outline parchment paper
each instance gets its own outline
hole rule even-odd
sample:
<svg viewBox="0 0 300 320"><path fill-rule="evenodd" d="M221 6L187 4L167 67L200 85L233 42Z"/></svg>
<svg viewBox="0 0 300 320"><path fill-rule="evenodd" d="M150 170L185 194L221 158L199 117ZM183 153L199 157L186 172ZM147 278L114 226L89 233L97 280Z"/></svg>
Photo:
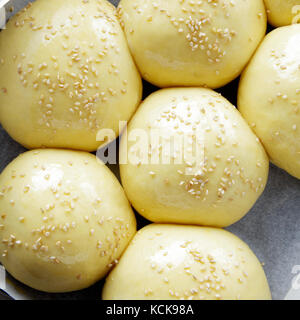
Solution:
<svg viewBox="0 0 300 320"><path fill-rule="evenodd" d="M295 299L300 300L300 182L275 166L271 165L268 185L263 195L245 218L228 229L246 242L252 249L263 264L271 288L273 299ZM7 275L7 279L5 292L14 299L100 299L103 280L87 290L66 294L45 294L29 288ZM6 165L18 155L26 150L11 139L5 131L0 126L0 173ZM236 102L236 91L238 80L219 90L223 95L234 103ZM14 6L15 12L22 8L30 0L14 0L9 3ZM145 83L144 96L156 89L149 84ZM138 224L140 228L149 222L138 216ZM110 168L118 175L118 167L114 166ZM116 5L119 1L112 1Z"/></svg>

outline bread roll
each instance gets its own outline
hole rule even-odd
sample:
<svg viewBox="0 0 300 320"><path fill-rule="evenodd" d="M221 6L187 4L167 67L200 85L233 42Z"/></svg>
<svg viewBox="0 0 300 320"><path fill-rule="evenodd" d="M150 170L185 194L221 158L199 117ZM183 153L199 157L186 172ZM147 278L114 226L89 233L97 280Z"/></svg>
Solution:
<svg viewBox="0 0 300 320"><path fill-rule="evenodd" d="M300 179L300 45L300 25L294 25L276 29L267 36L253 58L243 75L240 84L238 98L238 106L240 111L251 126L264 145L273 163L282 168L292 175Z"/></svg>
<svg viewBox="0 0 300 320"><path fill-rule="evenodd" d="M219 229L188 226L162 225L150 225L138 232L134 239L124 253L120 261L107 278L103 291L103 299L108 300L119 300L130 299L145 300L149 299L158 300L230 300L241 299L245 300L272 299L264 272L257 258L248 246L238 238L229 232Z"/></svg>
<svg viewBox="0 0 300 320"><path fill-rule="evenodd" d="M289 25L293 23L299 23L300 21L300 0L264 0L267 9L268 19L269 23L276 27L279 27Z"/></svg>
<svg viewBox="0 0 300 320"><path fill-rule="evenodd" d="M13 161L3 172L0 176L0 261L9 273L18 280L31 287L46 292L67 292L86 288L105 276L117 260L135 233L136 229L135 217L119 183L112 173L92 155L82 152L49 149L26 152Z"/></svg>
<svg viewBox="0 0 300 320"><path fill-rule="evenodd" d="M142 88L140 76L131 57L125 38L116 16L116 9L106 0L91 1L73 0L38 0L11 19L7 25L7 29L0 32L0 121L2 125L14 139L29 149L43 147L66 148L90 151L96 150L103 142L97 140L97 132L103 128L113 129L118 135L119 131L119 121L129 120L140 101Z"/></svg>
<svg viewBox="0 0 300 320"><path fill-rule="evenodd" d="M253 0L233 1L229 0L219 1L146 0L121 0L118 9L120 20L126 34L130 49L142 75L146 80L160 87L181 86L207 86L211 88L220 87L230 82L240 74L265 34L267 20L263 0Z"/></svg>
<svg viewBox="0 0 300 320"><path fill-rule="evenodd" d="M219 94L209 89L199 88L175 88L171 89L163 89L149 96L141 105L129 124L127 135L124 135L121 142L120 167L122 182L126 193L132 204L139 213L151 221L167 223L195 224L222 227L227 226L239 220L249 211L263 191L267 182L269 161L262 146L236 108Z"/></svg>

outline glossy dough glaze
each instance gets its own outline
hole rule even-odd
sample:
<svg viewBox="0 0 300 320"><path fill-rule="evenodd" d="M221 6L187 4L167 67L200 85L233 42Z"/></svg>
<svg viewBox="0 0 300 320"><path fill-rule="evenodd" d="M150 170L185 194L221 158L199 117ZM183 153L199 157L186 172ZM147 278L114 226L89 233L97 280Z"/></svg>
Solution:
<svg viewBox="0 0 300 320"><path fill-rule="evenodd" d="M9 273L20 281L33 288L48 292L67 292L82 289L90 286L105 276L120 256L136 232L136 223L134 215L121 187L117 180L107 167L100 163L94 155L82 152L49 149L26 152L13 161L3 172L0 177L0 261Z"/></svg>
<svg viewBox="0 0 300 320"><path fill-rule="evenodd" d="M235 107L219 94L209 89L199 88L175 88L161 90L150 95L141 105L128 126L128 139L122 138L120 154L123 163L127 152L128 163L120 165L122 183L129 200L138 212L151 221L167 223L195 224L222 227L227 226L241 219L251 208L263 191L267 182L269 161L262 146L245 121ZM142 130L148 138L137 153L134 134L137 130ZM155 143L150 140L157 129L171 134L171 138L162 136L160 142ZM184 143L169 149L168 144L170 140L179 135L184 137ZM200 149L193 162L188 160L189 148L195 150L198 144ZM162 161L162 156L169 156L169 165ZM153 162L158 158L160 162Z"/></svg>
<svg viewBox="0 0 300 320"><path fill-rule="evenodd" d="M85 1L79 0L38 0L15 16L7 23L7 29L0 32L0 74L5 76L0 77L0 121L2 125L14 139L29 149L43 147L67 148L89 151L95 151L102 143L96 139L98 130L104 128L112 129L119 134L119 121L129 120L140 102L142 86L140 77L128 49L125 37L116 17L116 9L106 0Z"/></svg>
<svg viewBox="0 0 300 320"><path fill-rule="evenodd" d="M239 89L238 100L238 104L239 110L261 140L272 161L278 166L282 168L292 175L300 179L300 68L300 25L294 25L276 29L269 34L265 39L242 76Z"/></svg>
<svg viewBox="0 0 300 320"><path fill-rule="evenodd" d="M266 30L266 15L263 0L254 0L232 1L228 0L206 1L159 0L155 1L149 0L121 0L118 9L120 20L125 32L132 54L143 77L148 81L160 87L181 86L207 86L211 88L220 87L230 82L240 74L265 34Z"/></svg>
<svg viewBox="0 0 300 320"><path fill-rule="evenodd" d="M269 23L276 27L279 27L289 25L293 23L299 23L300 21L300 0L264 0L265 2L266 7L268 16L268 19Z"/></svg>
<svg viewBox="0 0 300 320"><path fill-rule="evenodd" d="M164 225L150 225L139 231L123 255L120 261L107 278L103 291L103 299L108 300L146 299L163 300L232 300L239 299L244 300L261 299L266 300L271 298L269 287L262 267L255 255L247 245L234 235L221 229L186 226Z"/></svg>

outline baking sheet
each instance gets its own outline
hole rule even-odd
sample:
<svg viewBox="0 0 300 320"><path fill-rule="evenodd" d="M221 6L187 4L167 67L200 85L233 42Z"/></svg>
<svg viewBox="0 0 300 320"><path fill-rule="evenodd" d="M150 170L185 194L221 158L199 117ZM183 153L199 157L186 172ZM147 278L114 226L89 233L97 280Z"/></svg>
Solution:
<svg viewBox="0 0 300 320"><path fill-rule="evenodd" d="M270 286L272 294L274 299L295 299L300 300L300 182L275 166L271 165L269 180L265 191L252 210L240 221L228 229L246 242L252 249L263 264ZM5 292L14 299L100 299L103 280L87 290L65 294L46 294L29 288L15 280L7 274L6 288ZM25 150L22 146L12 140L0 125L0 173L8 163ZM229 85L219 90L223 95L234 103L236 102L236 92L238 79ZM22 8L30 0L13 0L8 4L14 6L15 12ZM156 89L149 84L144 83L144 97ZM148 222L139 216L138 223L140 228ZM118 175L118 167L114 166L110 168ZM112 0L115 5L120 1ZM8 17L12 14L7 12Z"/></svg>

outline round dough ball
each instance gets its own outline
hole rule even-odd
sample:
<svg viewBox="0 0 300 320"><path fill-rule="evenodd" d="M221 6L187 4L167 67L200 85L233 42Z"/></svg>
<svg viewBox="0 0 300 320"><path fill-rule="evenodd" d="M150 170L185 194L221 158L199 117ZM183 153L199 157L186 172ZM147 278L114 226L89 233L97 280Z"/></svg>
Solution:
<svg viewBox="0 0 300 320"><path fill-rule="evenodd" d="M105 166L93 155L82 152L49 149L26 152L13 161L3 172L0 177L0 261L10 274L20 281L33 288L47 292L67 292L86 288L105 276L120 256L136 232L136 223L134 215L122 189L119 183L109 169Z"/></svg>
<svg viewBox="0 0 300 320"><path fill-rule="evenodd" d="M239 88L238 101L239 110L261 140L273 163L282 168L292 175L300 179L300 45L300 25L292 25L294 26L283 27L272 31L265 39L247 68L242 77Z"/></svg>
<svg viewBox="0 0 300 320"><path fill-rule="evenodd" d="M121 24L125 31L132 54L143 77L148 81L160 87L181 86L207 86L211 88L221 87L236 78L242 71L265 34L267 21L263 0L250 0L236 1L226 0L218 1L146 0L121 0L118 9Z"/></svg>
<svg viewBox="0 0 300 320"><path fill-rule="evenodd" d="M279 27L289 25L293 23L298 23L300 20L300 0L264 0L267 9L268 19L269 23L276 27Z"/></svg>
<svg viewBox="0 0 300 320"><path fill-rule="evenodd" d="M163 89L149 96L142 104L128 126L127 139L124 135L121 144L121 176L124 188L130 201L138 212L148 219L154 222L192 224L196 224L223 227L231 224L242 218L251 208L263 191L267 182L269 161L263 147L234 106L219 94L209 89L199 88L175 88L171 89ZM139 134L141 135L137 142L134 141Z"/></svg>
<svg viewBox="0 0 300 320"><path fill-rule="evenodd" d="M38 0L11 19L7 25L7 29L0 32L0 74L5 76L0 76L0 121L2 125L14 139L29 149L44 147L65 148L94 151L104 142L97 141L97 132L103 128L112 129L119 134L119 121L129 120L140 102L142 88L141 79L130 54L125 37L116 16L116 9L105 0L93 1L71 0Z"/></svg>
<svg viewBox="0 0 300 320"><path fill-rule="evenodd" d="M221 229L208 228L189 226L161 225L151 225L139 231L121 258L120 262L110 274L106 280L102 296L106 300L121 300L130 299L145 300L149 299L158 300L177 300L181 299L206 300L265 299L271 299L268 283L262 267L254 254L246 244L234 235Z"/></svg>

